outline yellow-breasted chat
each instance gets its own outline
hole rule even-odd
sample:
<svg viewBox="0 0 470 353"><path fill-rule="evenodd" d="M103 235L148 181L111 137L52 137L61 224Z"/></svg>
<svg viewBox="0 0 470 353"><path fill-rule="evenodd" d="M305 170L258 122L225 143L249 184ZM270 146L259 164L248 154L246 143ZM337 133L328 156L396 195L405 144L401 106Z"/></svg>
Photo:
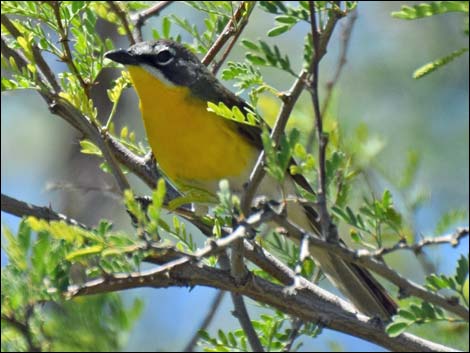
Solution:
<svg viewBox="0 0 470 353"><path fill-rule="evenodd" d="M250 174L263 147L260 127L223 118L207 110L207 102L222 102L229 108L236 106L244 113L251 109L248 104L221 84L217 79L195 55L181 44L168 40L139 42L129 48L112 51L105 54L107 58L126 66L140 100L140 107L149 143L160 167L182 192L194 188L215 196L220 179L227 179L233 193L240 193ZM311 246L310 252L330 280L351 300L358 310L366 314L387 320L396 312L396 305L383 288L368 271ZM287 176L283 186L267 175L257 192L269 198L280 199L284 194L291 195L296 193L295 183L310 191L310 186L302 176ZM287 215L291 221L315 234L319 234L318 216L313 208L296 203L287 203Z"/></svg>

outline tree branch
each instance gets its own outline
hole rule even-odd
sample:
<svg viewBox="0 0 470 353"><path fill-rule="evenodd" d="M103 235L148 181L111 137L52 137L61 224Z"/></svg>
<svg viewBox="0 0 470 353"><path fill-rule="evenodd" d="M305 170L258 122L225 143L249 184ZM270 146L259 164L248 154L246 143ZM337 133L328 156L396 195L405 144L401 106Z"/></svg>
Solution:
<svg viewBox="0 0 470 353"><path fill-rule="evenodd" d="M239 6L222 31L204 57L201 61L204 65L208 66L215 58L217 54L223 47L229 39L233 36L233 38L220 60L213 65L212 72L214 75L217 73L244 29L248 23L248 19L252 12L256 4L256 1L242 1Z"/></svg>
<svg viewBox="0 0 470 353"><path fill-rule="evenodd" d="M126 189L130 188L126 178L117 164L112 150L108 142L108 134L100 129L93 121L84 115L70 103L59 95L62 88L58 87L58 91L51 91L45 87L48 87L47 83L51 84L50 80L47 76L41 75L37 77L37 83L40 88L39 93L47 103L50 111L54 114L62 118L88 138L99 147L102 152L105 159L108 164L121 192ZM22 53L8 46L2 37L2 52L14 58L17 63L20 67L26 67L29 63ZM6 16L2 15L2 22L13 36L21 34ZM56 13L60 10L55 10L58 22L61 22L60 14ZM67 43L63 43L64 49L68 48L68 53L71 55L70 50ZM66 40L66 30L62 27L63 34L63 39ZM53 2L49 5L56 9L58 5ZM34 42L30 46L35 47ZM51 70L43 68L46 71ZM67 57L71 60L71 56Z"/></svg>
<svg viewBox="0 0 470 353"><path fill-rule="evenodd" d="M295 104L300 96L304 87L304 83L307 76L307 71L302 70L288 92L283 97L283 103L279 112L273 129L271 135L273 142L277 145L279 144L280 138L284 132L288 120ZM249 212L249 208L258 188L266 173L264 166L264 152L262 150L252 171L248 182L241 197L241 210L246 216Z"/></svg>
<svg viewBox="0 0 470 353"><path fill-rule="evenodd" d="M193 352L198 341L200 337L200 331L206 330L212 321L219 307L222 302L226 292L221 290L219 290L213 300L206 315L203 320L196 332L187 344L183 350L183 352Z"/></svg>
<svg viewBox="0 0 470 353"><path fill-rule="evenodd" d="M330 31L325 34L318 31L316 23L316 18L314 1L309 1L311 30L314 53L313 54L310 70L312 77L310 84L310 92L315 115L315 123L318 141L319 141L318 162L319 165L318 169L319 187L317 192L318 208L320 219L322 237L332 242L338 242L339 238L337 232L331 231L331 221L328 209L326 197L326 150L328 141L328 137L323 131L323 122L320 107L318 93L319 71L319 64L322 57L326 51L326 47L328 40L324 40L325 36L329 39L337 20L337 17L331 15L328 21ZM326 43L321 48L321 43Z"/></svg>
<svg viewBox="0 0 470 353"><path fill-rule="evenodd" d="M121 22L123 26L126 33L128 39L131 45L135 44L136 42L132 33L132 31L129 22L127 18L127 12L123 10L119 4L114 1L106 1L106 2L114 13L117 15Z"/></svg>
<svg viewBox="0 0 470 353"><path fill-rule="evenodd" d="M179 286L183 287L201 285L222 289L243 295L276 308L305 321L318 322L325 326L338 331L356 336L380 345L390 350L415 352L430 351L454 351L452 348L431 342L409 334L402 334L397 337L391 338L384 331L384 327L365 316L355 313L349 305L338 299L337 305L324 300L322 296L308 288L298 288L296 295L288 295L283 287L256 276L251 276L243 286L237 285L226 271L187 262L182 264L176 264L142 272L109 276L90 281L80 286L70 287L68 295L73 296L95 294L140 287L164 288L172 286Z"/></svg>
<svg viewBox="0 0 470 353"><path fill-rule="evenodd" d="M347 22L343 25L341 35L340 50L336 67L335 72L332 79L326 83L326 91L321 110L323 116L326 112L330 103L334 87L338 81L344 67L347 61L346 57L349 44L351 36L352 30L357 19L357 10L355 10L347 18ZM311 151L315 135L315 129L313 129L309 135L307 141L306 146L307 151Z"/></svg>
<svg viewBox="0 0 470 353"><path fill-rule="evenodd" d="M41 347L36 345L34 342L33 332L31 328L30 320L32 309L29 309L27 315L25 319L26 322L24 323L18 320L16 317L3 314L1 314L1 320L6 322L10 325L18 330L24 337L27 343L28 347L28 352L42 352Z"/></svg>
<svg viewBox="0 0 470 353"><path fill-rule="evenodd" d="M8 196L1 193L1 211L20 217L29 216L33 216L39 219L43 219L49 221L64 221L68 224L78 226L85 229L89 229L89 227L77 221L62 214L54 212L50 207L43 207L24 202Z"/></svg>
<svg viewBox="0 0 470 353"><path fill-rule="evenodd" d="M432 245L450 244L452 247L456 247L460 242L463 238L469 235L469 227L462 227L464 228L459 228L453 233L436 237L428 237L423 239L417 243L413 244L407 244L405 240L397 243L391 247L387 247L381 248L373 252L369 252L368 255L365 249L361 251L361 256L368 256L380 258L382 256L398 250L411 250L416 254L420 253L423 249L425 247Z"/></svg>
<svg viewBox="0 0 470 353"><path fill-rule="evenodd" d="M296 318L295 317L292 321L292 327L290 332L288 341L283 352L289 352L292 350L294 342L298 337L300 332L301 326L302 328L303 323L300 319Z"/></svg>
<svg viewBox="0 0 470 353"><path fill-rule="evenodd" d="M43 82L47 82L52 89L57 93L61 91L60 85L59 85L53 72L42 56L39 48L35 43L31 43L31 50L36 64L39 70ZM1 14L1 22L5 27L10 34L17 39L22 36L20 32L16 27L10 20L7 15ZM4 46L7 48L6 42L4 42L4 38L2 36L2 52Z"/></svg>
<svg viewBox="0 0 470 353"><path fill-rule="evenodd" d="M60 10L61 5L59 1L51 1L46 3L53 8L55 16L59 38L59 42L61 43L63 51L63 55L60 59L66 64L69 69L78 80L87 98L87 99L91 99L90 91L91 83L85 81L80 72L77 68L73 60L73 56L69 45L68 32L68 28L63 26L62 16Z"/></svg>
<svg viewBox="0 0 470 353"><path fill-rule="evenodd" d="M161 1L151 7L131 16L131 18L134 22L135 28L135 32L134 37L137 43L143 41L142 28L145 23L150 17L154 16L158 16L160 12L172 3L174 1Z"/></svg>
<svg viewBox="0 0 470 353"><path fill-rule="evenodd" d="M313 234L309 234L310 240L309 242L312 247L316 247L329 252L349 262L358 264L362 267L370 269L381 276L399 287L401 292L406 294L415 296L423 300L437 305L460 317L466 321L469 319L469 310L451 298L447 298L441 295L427 290L423 287L400 275L386 264L370 256L368 252L363 256L360 251L354 251L342 246L337 243L333 243L317 238ZM291 223L288 219L276 213L272 220L286 229L288 237L291 237L299 241L308 233L304 230Z"/></svg>
<svg viewBox="0 0 470 353"><path fill-rule="evenodd" d="M148 279L153 282L156 273L167 273L180 266L193 265L195 260L219 253L228 247L234 240L246 237L246 230L268 221L272 217L276 221L281 217L267 208L257 213L248 219L244 225L240 226L229 236L218 240L201 249L192 255L174 253L167 263L160 267L156 272L142 273L131 275L108 275L106 279L100 279L88 282L84 287L72 287L69 291L69 295L89 294L136 287L135 278L148 275L147 279L138 279L136 286L149 285ZM286 285L292 284L297 275L289 268L271 255L264 249L245 241L245 254L248 259ZM324 241L312 236L310 243L349 261L357 263L369 268L401 287L401 283L395 283L396 274L384 264L372 258L358 256L356 252ZM313 297L309 301L318 300L322 301L321 307L325 309L325 305L338 307L335 310L331 309L331 313L326 316L331 315L339 309L355 313L355 309L349 304L321 289L302 277L298 277L299 283L295 290L308 290ZM433 293L429 293L413 283L405 279L407 285L411 284L411 288L421 290L427 293L424 297L420 294L410 293L430 302L436 303L446 309L459 315L458 310L467 310L453 304L449 307L449 302L444 298ZM307 234L296 227L283 218L280 224L288 229L289 234L296 236ZM342 325L336 326L334 325L330 327L356 336L358 332L349 332ZM247 284L240 285L234 287L244 288ZM57 218L46 213L45 217ZM365 328L363 334L367 336L362 338L368 339ZM393 275L389 276L388 271L392 271ZM247 280L248 282L253 278L249 276ZM182 280L185 285L191 284ZM162 259L158 259L157 263L161 263ZM388 342L384 347L390 347ZM321 311L316 315L323 315ZM303 319L302 315L295 315ZM181 284L167 284L169 285L182 285ZM233 284L237 283L232 278ZM215 288L221 288L214 284ZM197 269L201 266L196 264ZM284 296L286 291L284 286ZM245 295L243 291L239 293ZM444 304L438 302L442 300ZM379 344L382 343L371 340Z"/></svg>
<svg viewBox="0 0 470 353"><path fill-rule="evenodd" d="M233 316L237 318L246 336L251 347L254 352L264 352L264 349L250 319L245 303L243 296L237 293L230 292L231 298L234 306L234 310L232 312ZM230 260L225 252L219 256L219 264L223 270L229 270L233 265L233 259L231 262ZM243 247L243 238L236 242L241 244ZM235 276L234 281L240 285L241 284ZM245 276L245 282L247 279Z"/></svg>

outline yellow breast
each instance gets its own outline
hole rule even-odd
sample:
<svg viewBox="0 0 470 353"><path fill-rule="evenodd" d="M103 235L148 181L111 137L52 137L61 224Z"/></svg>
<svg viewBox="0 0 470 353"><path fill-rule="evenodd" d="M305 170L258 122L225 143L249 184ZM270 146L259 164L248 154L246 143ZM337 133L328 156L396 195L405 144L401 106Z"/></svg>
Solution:
<svg viewBox="0 0 470 353"><path fill-rule="evenodd" d="M160 166L167 175L174 181L188 183L194 181L199 184L224 178L228 178L246 175L258 151L240 136L226 119L207 111L207 103L191 95L188 88L180 86L170 86L155 77L140 67L130 67L129 71L135 88L140 99L140 106L149 143Z"/></svg>

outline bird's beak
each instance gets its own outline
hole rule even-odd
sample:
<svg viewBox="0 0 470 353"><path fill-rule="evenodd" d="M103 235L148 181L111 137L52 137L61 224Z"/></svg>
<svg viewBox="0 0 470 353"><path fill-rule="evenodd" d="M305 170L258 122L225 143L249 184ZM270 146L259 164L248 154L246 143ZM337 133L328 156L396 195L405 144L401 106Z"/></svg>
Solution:
<svg viewBox="0 0 470 353"><path fill-rule="evenodd" d="M120 63L124 65L138 65L139 63L136 57L136 56L131 53L126 49L120 49L116 50L110 51L104 54L105 57L113 61Z"/></svg>

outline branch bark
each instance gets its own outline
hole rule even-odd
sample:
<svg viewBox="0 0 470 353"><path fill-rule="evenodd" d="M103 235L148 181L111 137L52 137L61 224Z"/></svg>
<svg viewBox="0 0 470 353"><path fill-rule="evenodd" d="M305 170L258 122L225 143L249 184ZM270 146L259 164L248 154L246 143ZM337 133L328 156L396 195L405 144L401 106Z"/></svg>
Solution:
<svg viewBox="0 0 470 353"><path fill-rule="evenodd" d="M244 285L240 286L225 271L197 264L187 262L174 266L155 269L143 272L110 276L91 281L79 287L70 288L69 296L97 294L140 287L165 288L173 286L185 287L199 285L222 289L249 297L256 301L264 303L307 322L316 322L337 331L353 335L380 345L390 350L416 352L430 351L441 352L456 351L452 348L425 340L410 334L402 334L393 338L388 336L384 331L384 327L365 316L355 313L350 305L338 299L336 305L330 301L326 301L320 292L313 291L312 287L319 288L311 284L307 287L298 289L295 295L289 295L285 290L284 286L278 285L256 276L251 276Z"/></svg>
<svg viewBox="0 0 470 353"><path fill-rule="evenodd" d="M335 255L349 262L355 263L363 267L373 271L399 287L401 292L407 295L411 295L437 305L460 317L466 321L469 319L469 310L451 298L447 298L439 294L427 290L423 287L404 277L399 274L383 262L369 256L368 252L361 256L361 251L354 251L335 243L331 243L318 238L311 234L310 236L310 245L335 254ZM276 214L272 220L286 229L288 236L300 240L309 233L293 224L283 216Z"/></svg>

